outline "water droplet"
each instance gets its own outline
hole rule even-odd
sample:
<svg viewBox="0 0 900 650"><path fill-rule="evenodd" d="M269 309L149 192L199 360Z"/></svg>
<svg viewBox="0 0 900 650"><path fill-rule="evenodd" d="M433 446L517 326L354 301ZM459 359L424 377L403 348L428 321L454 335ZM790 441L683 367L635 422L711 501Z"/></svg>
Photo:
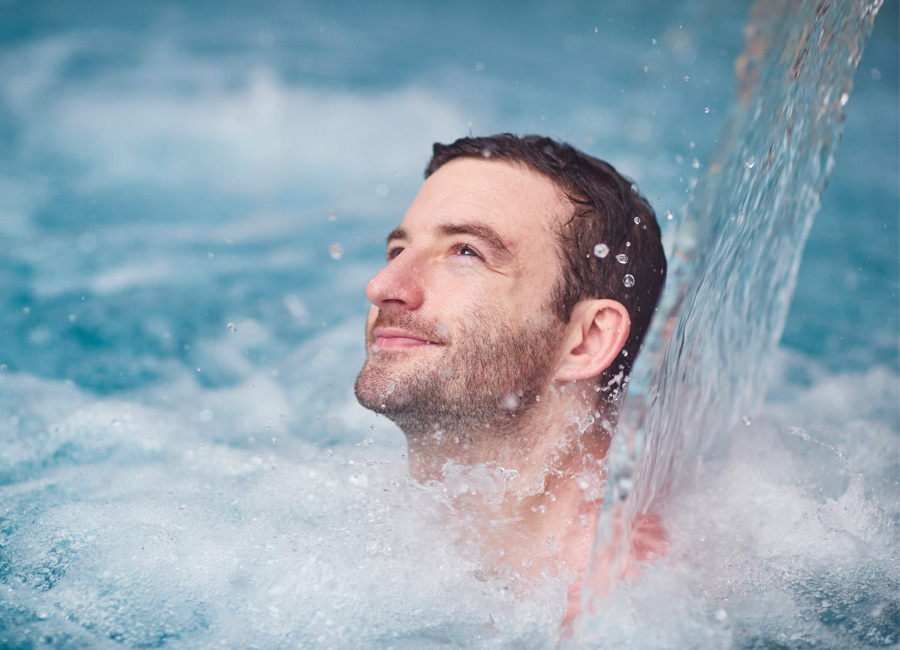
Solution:
<svg viewBox="0 0 900 650"><path fill-rule="evenodd" d="M333 222L337 220L337 214L335 210L333 208L329 207L326 211L326 217L328 221Z"/></svg>
<svg viewBox="0 0 900 650"><path fill-rule="evenodd" d="M698 159L694 157L691 164L692 168L697 169L701 168L700 167L700 163Z"/></svg>
<svg viewBox="0 0 900 650"><path fill-rule="evenodd" d="M512 410L516 409L520 404L520 398L513 393L508 393L504 399L504 404L507 409Z"/></svg>
<svg viewBox="0 0 900 650"><path fill-rule="evenodd" d="M684 78L685 83L690 81L690 77L686 75Z"/></svg>
<svg viewBox="0 0 900 650"><path fill-rule="evenodd" d="M227 322L227 327L231 332L236 333L237 329L236 325L232 322Z"/></svg>
<svg viewBox="0 0 900 650"><path fill-rule="evenodd" d="M213 259L215 256L216 255L212 252L208 252L207 255L208 259Z"/></svg>
<svg viewBox="0 0 900 650"><path fill-rule="evenodd" d="M728 618L728 614L721 608L716 611L715 616L716 620L721 622L722 621L726 620Z"/></svg>
<svg viewBox="0 0 900 650"><path fill-rule="evenodd" d="M589 482L583 477L579 477L577 478L576 479L576 483L578 487L582 490L586 490L589 486Z"/></svg>
<svg viewBox="0 0 900 650"><path fill-rule="evenodd" d="M604 243L598 243L593 250L594 255L599 258L605 258L609 253L609 247Z"/></svg>
<svg viewBox="0 0 900 650"><path fill-rule="evenodd" d="M746 160L744 164L747 169L752 169L755 165L755 161L756 163L755 157L751 156Z"/></svg>
<svg viewBox="0 0 900 650"><path fill-rule="evenodd" d="M482 156L485 158L490 158L492 155L492 151L488 148L484 148L482 151Z"/></svg>
<svg viewBox="0 0 900 650"><path fill-rule="evenodd" d="M340 243L332 243L329 247L329 253L332 259L336 260L340 260L343 255L343 249Z"/></svg>
<svg viewBox="0 0 900 650"><path fill-rule="evenodd" d="M840 104L843 108L848 103L849 99L849 95L846 91L841 95L840 100Z"/></svg>
<svg viewBox="0 0 900 650"><path fill-rule="evenodd" d="M628 259L628 257L624 254L620 254L616 256L616 260L621 264L623 264L627 263Z"/></svg>
<svg viewBox="0 0 900 650"><path fill-rule="evenodd" d="M623 279L623 282L625 286L629 288L634 286L635 282L635 280L634 276L630 274L626 274Z"/></svg>
<svg viewBox="0 0 900 650"><path fill-rule="evenodd" d="M379 197L384 197L388 195L389 191L389 185L382 183L376 185L375 190L375 194Z"/></svg>
<svg viewBox="0 0 900 650"><path fill-rule="evenodd" d="M213 417L213 413L210 409L205 409L200 412L199 417L200 421L206 422L211 421Z"/></svg>
<svg viewBox="0 0 900 650"><path fill-rule="evenodd" d="M655 39L651 39L651 43L654 45L658 44L657 43L657 40Z"/></svg>
<svg viewBox="0 0 900 650"><path fill-rule="evenodd" d="M745 426L750 426L752 421L750 417L746 415L743 415L741 419Z"/></svg>
<svg viewBox="0 0 900 650"><path fill-rule="evenodd" d="M640 217L636 216L634 218L634 223L636 224L640 224L641 222L641 221Z"/></svg>
<svg viewBox="0 0 900 650"><path fill-rule="evenodd" d="M671 210L666 210L665 212L665 216L667 220L671 220L670 221L674 219L674 216Z"/></svg>
<svg viewBox="0 0 900 650"><path fill-rule="evenodd" d="M706 114L710 113L710 106L709 108L708 106L704 108L704 113Z"/></svg>

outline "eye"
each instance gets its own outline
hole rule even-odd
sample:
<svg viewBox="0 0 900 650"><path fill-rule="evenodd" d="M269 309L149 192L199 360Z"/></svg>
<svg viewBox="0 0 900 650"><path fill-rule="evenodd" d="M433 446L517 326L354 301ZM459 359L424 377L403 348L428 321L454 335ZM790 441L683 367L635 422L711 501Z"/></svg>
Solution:
<svg viewBox="0 0 900 650"><path fill-rule="evenodd" d="M453 250L456 255L463 256L474 257L479 259L483 258L482 257L479 252L467 244L460 243L454 246Z"/></svg>
<svg viewBox="0 0 900 650"><path fill-rule="evenodd" d="M386 255L387 260L390 261L397 257L405 248L399 246L395 246L388 249Z"/></svg>

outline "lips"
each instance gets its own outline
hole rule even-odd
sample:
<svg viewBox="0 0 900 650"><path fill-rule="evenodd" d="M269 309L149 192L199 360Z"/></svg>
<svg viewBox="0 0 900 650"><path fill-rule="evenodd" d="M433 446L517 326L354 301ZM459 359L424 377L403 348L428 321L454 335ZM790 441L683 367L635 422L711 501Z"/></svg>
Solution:
<svg viewBox="0 0 900 650"><path fill-rule="evenodd" d="M375 327L373 331L374 345L380 349L401 349L425 346L436 344L420 335L409 331L398 328L386 327Z"/></svg>

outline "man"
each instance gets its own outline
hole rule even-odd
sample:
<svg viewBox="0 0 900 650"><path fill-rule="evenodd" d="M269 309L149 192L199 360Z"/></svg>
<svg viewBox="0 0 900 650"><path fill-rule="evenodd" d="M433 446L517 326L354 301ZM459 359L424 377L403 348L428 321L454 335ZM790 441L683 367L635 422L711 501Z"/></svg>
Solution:
<svg viewBox="0 0 900 650"><path fill-rule="evenodd" d="M568 570L583 577L604 489L604 461L632 363L649 324L665 279L666 263L653 211L634 185L605 163L545 137L504 135L461 139L450 145L436 145L421 188L399 227L388 235L387 266L368 283L367 359L354 387L360 404L395 421L408 437L410 473L421 481L440 481L460 468L484 468L503 478L490 499L470 495L467 504L481 511L487 524L475 532L496 564L530 572ZM580 579L570 589L569 619L575 610Z"/></svg>

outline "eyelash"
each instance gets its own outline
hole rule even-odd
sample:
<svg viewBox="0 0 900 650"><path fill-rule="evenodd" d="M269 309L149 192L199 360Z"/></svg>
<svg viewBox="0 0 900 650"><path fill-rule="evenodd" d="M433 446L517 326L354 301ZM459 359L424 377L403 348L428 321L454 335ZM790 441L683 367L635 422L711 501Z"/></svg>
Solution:
<svg viewBox="0 0 900 650"><path fill-rule="evenodd" d="M468 249L473 254L469 255L464 256L470 257L474 257L478 259L483 259L482 255L473 247L469 244L463 242L459 242L461 243L454 244L451 249L455 253L460 253L464 249Z"/></svg>
<svg viewBox="0 0 900 650"><path fill-rule="evenodd" d="M462 242L454 244L451 248L451 251L458 255L463 249L468 249L473 254L463 256L472 257L482 260L484 259L477 249L469 244ZM388 249L386 255L387 261L391 261L404 251L404 247L399 246Z"/></svg>

